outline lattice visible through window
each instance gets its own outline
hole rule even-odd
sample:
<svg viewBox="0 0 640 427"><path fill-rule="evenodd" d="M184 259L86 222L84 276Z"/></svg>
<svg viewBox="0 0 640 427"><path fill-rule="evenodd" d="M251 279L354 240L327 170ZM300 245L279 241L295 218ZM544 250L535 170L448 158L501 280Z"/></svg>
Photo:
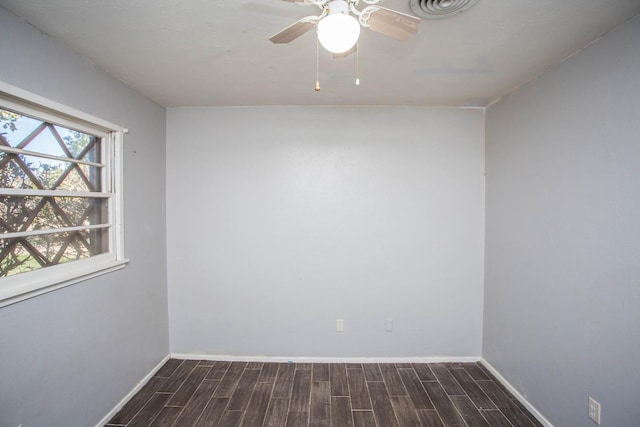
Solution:
<svg viewBox="0 0 640 427"><path fill-rule="evenodd" d="M8 276L70 261L88 258L108 251L109 195L105 188L105 165L102 159L102 138L0 108L0 276Z"/></svg>

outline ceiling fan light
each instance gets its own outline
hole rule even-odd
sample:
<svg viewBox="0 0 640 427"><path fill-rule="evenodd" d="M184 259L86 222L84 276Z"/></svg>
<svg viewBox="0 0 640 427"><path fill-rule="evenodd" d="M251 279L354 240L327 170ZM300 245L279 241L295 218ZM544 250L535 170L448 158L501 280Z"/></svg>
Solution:
<svg viewBox="0 0 640 427"><path fill-rule="evenodd" d="M317 36L319 41L325 49L334 54L341 54L351 49L357 43L360 33L360 25L357 19L347 14L341 13L335 13L327 16L320 20L317 25Z"/></svg>

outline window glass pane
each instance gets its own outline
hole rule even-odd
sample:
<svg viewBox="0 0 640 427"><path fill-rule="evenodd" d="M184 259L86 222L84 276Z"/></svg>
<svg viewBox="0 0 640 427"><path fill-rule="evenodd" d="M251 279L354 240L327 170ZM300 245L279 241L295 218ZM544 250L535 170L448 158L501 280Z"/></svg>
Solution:
<svg viewBox="0 0 640 427"><path fill-rule="evenodd" d="M17 158L13 155L5 152L0 152L0 188L27 189L36 188L34 181L30 178L28 173L25 170L29 171L29 168L24 166L24 158Z"/></svg>
<svg viewBox="0 0 640 427"><path fill-rule="evenodd" d="M93 138L92 140L83 150L77 157L79 161L80 160L97 163L102 163L102 157L100 151L100 140L97 138Z"/></svg>
<svg viewBox="0 0 640 427"><path fill-rule="evenodd" d="M0 185L4 188L29 189L51 189L64 170L68 165L63 162L40 158L31 156L19 155L12 153L2 153L0 156Z"/></svg>
<svg viewBox="0 0 640 427"><path fill-rule="evenodd" d="M94 166L47 159L25 155L20 155L12 153L0 152L0 188L27 189L62 190L82 192L101 192L101 168Z"/></svg>
<svg viewBox="0 0 640 427"><path fill-rule="evenodd" d="M96 230L85 230L77 232L31 236L23 238L7 239L0 239L0 276L2 277L76 260L85 259L108 251L107 237L108 233L107 229L98 229Z"/></svg>
<svg viewBox="0 0 640 427"><path fill-rule="evenodd" d="M86 157L84 153L92 149L97 137L57 125L52 124L0 108L0 134L4 141L4 145L45 154L63 157L76 158ZM94 158L97 152L93 150Z"/></svg>
<svg viewBox="0 0 640 427"><path fill-rule="evenodd" d="M95 198L63 197L10 196L0 196L0 233L24 232L28 231L104 224L108 223L108 200Z"/></svg>
<svg viewBox="0 0 640 427"><path fill-rule="evenodd" d="M9 247L12 242L2 239L0 242L1 247L0 252L3 256L0 260L0 277L10 276L15 274L35 270L41 268L42 266L38 261L25 247L22 242L13 242L13 246Z"/></svg>
<svg viewBox="0 0 640 427"><path fill-rule="evenodd" d="M17 114L0 108L0 137L6 141L8 146L16 147L28 136L43 123L39 120Z"/></svg>
<svg viewBox="0 0 640 427"><path fill-rule="evenodd" d="M34 138L29 141L24 141L20 143L20 148L27 150L45 154L63 157L67 157L63 148L63 145L58 142L52 133L53 126L45 126Z"/></svg>
<svg viewBox="0 0 640 427"><path fill-rule="evenodd" d="M67 148L74 158L76 158L93 143L95 137L87 134L72 130L57 125L53 127L64 143ZM95 159L90 161L96 161Z"/></svg>

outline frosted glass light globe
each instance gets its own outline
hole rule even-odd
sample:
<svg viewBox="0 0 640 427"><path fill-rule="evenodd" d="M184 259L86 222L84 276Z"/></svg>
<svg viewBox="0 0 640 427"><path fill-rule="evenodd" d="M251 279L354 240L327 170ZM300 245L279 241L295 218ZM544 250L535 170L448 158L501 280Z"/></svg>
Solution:
<svg viewBox="0 0 640 427"><path fill-rule="evenodd" d="M350 15L342 13L335 13L327 16L319 21L317 25L317 36L319 41L325 49L334 54L340 54L346 52L352 48L358 40L360 33L360 25L357 19Z"/></svg>

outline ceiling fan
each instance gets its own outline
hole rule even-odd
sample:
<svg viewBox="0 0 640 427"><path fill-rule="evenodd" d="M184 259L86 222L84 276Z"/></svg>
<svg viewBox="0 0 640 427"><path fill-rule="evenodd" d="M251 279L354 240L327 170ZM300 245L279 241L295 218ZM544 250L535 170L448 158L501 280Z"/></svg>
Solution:
<svg viewBox="0 0 640 427"><path fill-rule="evenodd" d="M417 33L420 18L377 6L382 0L283 0L290 2L305 5L315 5L321 9L320 15L306 16L268 39L276 44L289 43L317 26L318 40L322 46L336 57L343 57L355 52L361 26L401 41L405 40ZM360 3L367 4L363 9L357 9Z"/></svg>

